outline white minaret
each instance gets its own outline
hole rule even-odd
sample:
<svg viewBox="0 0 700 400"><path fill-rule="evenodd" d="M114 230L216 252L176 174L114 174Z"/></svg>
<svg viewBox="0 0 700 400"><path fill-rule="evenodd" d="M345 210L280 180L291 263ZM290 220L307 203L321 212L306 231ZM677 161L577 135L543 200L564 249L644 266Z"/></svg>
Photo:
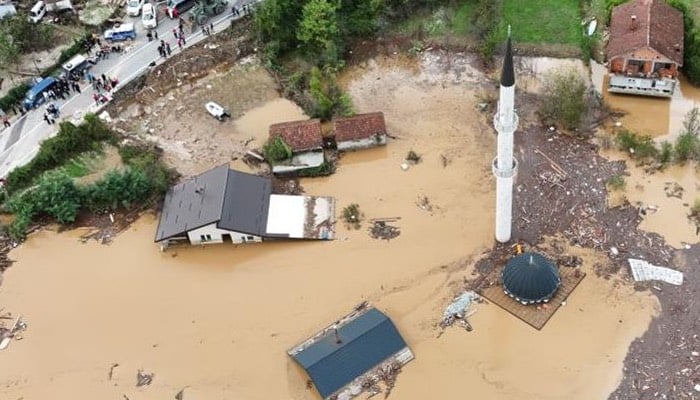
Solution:
<svg viewBox="0 0 700 400"><path fill-rule="evenodd" d="M502 243L508 242L511 237L513 179L517 170L517 161L513 158L514 134L518 124L518 118L514 110L514 96L515 82L510 32L509 27L504 60L502 70L498 108L494 120L494 125L497 132L497 157L493 160L492 168L497 181L496 218L495 234L496 240Z"/></svg>

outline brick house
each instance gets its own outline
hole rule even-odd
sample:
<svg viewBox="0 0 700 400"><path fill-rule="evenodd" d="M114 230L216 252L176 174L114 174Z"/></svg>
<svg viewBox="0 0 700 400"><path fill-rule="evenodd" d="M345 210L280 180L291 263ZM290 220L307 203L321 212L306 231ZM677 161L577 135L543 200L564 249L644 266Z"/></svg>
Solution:
<svg viewBox="0 0 700 400"><path fill-rule="evenodd" d="M320 119L312 119L310 120L293 121L274 124L269 126L269 138L272 139L279 137L292 149L292 158L286 162L278 163L272 166L274 173L283 173L297 171L303 169L317 167L323 164L324 160L322 131Z"/></svg>
<svg viewBox="0 0 700 400"><path fill-rule="evenodd" d="M344 151L362 149L384 145L386 144L387 133L384 116L382 112L375 112L371 113L361 114L350 117L338 118L333 120L333 129L338 151Z"/></svg>
<svg viewBox="0 0 700 400"><path fill-rule="evenodd" d="M609 42L606 51L610 76L608 90L612 92L663 97L671 97L677 84L678 72L683 63L684 29L683 13L661 0L632 0L614 8L611 17Z"/></svg>

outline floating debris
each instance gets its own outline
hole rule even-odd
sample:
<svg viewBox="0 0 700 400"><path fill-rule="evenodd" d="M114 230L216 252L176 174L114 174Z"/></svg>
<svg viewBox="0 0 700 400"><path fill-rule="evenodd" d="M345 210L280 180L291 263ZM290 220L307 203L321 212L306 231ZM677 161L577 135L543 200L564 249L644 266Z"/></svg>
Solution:
<svg viewBox="0 0 700 400"><path fill-rule="evenodd" d="M644 260L636 259L628 259L628 260L633 277L635 281L660 280L675 285L681 285L683 282L683 273L669 268L653 265Z"/></svg>
<svg viewBox="0 0 700 400"><path fill-rule="evenodd" d="M156 374L152 373L146 373L142 371L144 370L138 370L137 377L137 382L136 386L139 387L151 384L154 376Z"/></svg>
<svg viewBox="0 0 700 400"><path fill-rule="evenodd" d="M374 220L372 225L370 229L370 235L375 239L379 239L390 240L399 236L400 235L400 231L398 227L390 225L387 220Z"/></svg>
<svg viewBox="0 0 700 400"><path fill-rule="evenodd" d="M472 328L471 326L466 319L476 311L467 314L467 312L473 302L480 300L480 296L474 291L466 291L456 298L448 306L443 313L443 317L440 323L440 327L444 329L449 326L453 325L456 320L462 321L466 330L471 332Z"/></svg>

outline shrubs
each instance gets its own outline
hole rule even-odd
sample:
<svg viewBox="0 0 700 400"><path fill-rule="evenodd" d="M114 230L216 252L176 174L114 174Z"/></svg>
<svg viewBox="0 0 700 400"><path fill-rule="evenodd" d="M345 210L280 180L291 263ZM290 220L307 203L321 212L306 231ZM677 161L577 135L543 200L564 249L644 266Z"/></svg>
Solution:
<svg viewBox="0 0 700 400"><path fill-rule="evenodd" d="M8 112L11 107L18 104L22 101L30 87L29 83L23 83L16 86L9 90L7 94L0 99L0 109Z"/></svg>
<svg viewBox="0 0 700 400"><path fill-rule="evenodd" d="M264 145L262 149L263 154L266 160L267 160L271 163L275 163L283 161L288 159L292 157L292 149L287 144L281 137L277 136L277 137L269 139Z"/></svg>
<svg viewBox="0 0 700 400"><path fill-rule="evenodd" d="M110 210L115 210L121 208L129 209L135 204L145 201L151 195L153 187L152 183L142 171L128 167L125 171L119 171L113 170L107 173L104 178L85 188L84 191L84 206L91 211L96 212Z"/></svg>
<svg viewBox="0 0 700 400"><path fill-rule="evenodd" d="M360 209L358 204L352 203L343 209L342 216L343 220L345 221L347 225L355 229L359 229L363 215Z"/></svg>
<svg viewBox="0 0 700 400"><path fill-rule="evenodd" d="M62 122L57 135L42 142L38 153L29 163L21 167L16 168L7 176L6 189L10 195L31 185L36 178L46 171L56 168L82 152L98 150L103 142L109 139L113 139L113 135L107 126L98 118L94 115L88 113L83 124L76 126L69 122Z"/></svg>
<svg viewBox="0 0 700 400"><path fill-rule="evenodd" d="M658 150L655 145L653 140L650 136L644 135L639 135L634 132L624 129L616 135L616 141L620 150L627 151L634 159L645 159L654 158L658 155Z"/></svg>
<svg viewBox="0 0 700 400"><path fill-rule="evenodd" d="M550 74L545 80L543 93L545 93L540 109L540 113L546 124L556 124L570 130L579 128L588 110L586 87L586 83L579 73L573 69L568 69Z"/></svg>
<svg viewBox="0 0 700 400"><path fill-rule="evenodd" d="M617 175L610 177L607 182L608 186L613 190L623 190L626 186L626 182L624 177L620 175Z"/></svg>

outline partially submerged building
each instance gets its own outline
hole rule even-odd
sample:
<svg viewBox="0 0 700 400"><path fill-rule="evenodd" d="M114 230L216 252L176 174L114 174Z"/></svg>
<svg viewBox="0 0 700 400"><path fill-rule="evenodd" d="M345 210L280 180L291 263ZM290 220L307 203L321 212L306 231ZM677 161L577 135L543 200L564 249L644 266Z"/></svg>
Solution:
<svg viewBox="0 0 700 400"><path fill-rule="evenodd" d="M501 274L501 282L505 293L510 297L524 305L531 304L548 302L555 294L561 285L561 281L557 267L545 257L538 253L526 252L511 258L507 263Z"/></svg>
<svg viewBox="0 0 700 400"><path fill-rule="evenodd" d="M335 199L327 197L272 194L272 179L230 169L227 165L221 165L170 188L166 194L156 234L155 241L164 246L179 243L201 244L222 243L252 243L274 238L309 239L334 239L333 227L335 220Z"/></svg>
<svg viewBox="0 0 700 400"><path fill-rule="evenodd" d="M337 118L333 120L333 130L338 151L347 151L370 148L386 144L387 134L386 126L384 116L382 112L373 112L349 117Z"/></svg>
<svg viewBox="0 0 700 400"><path fill-rule="evenodd" d="M613 8L610 25L610 37L606 52L609 68L609 77L608 92L664 97L672 97L678 82L679 68L683 65L684 47L684 22L682 12L669 5L662 0L632 0Z"/></svg>
<svg viewBox="0 0 700 400"><path fill-rule="evenodd" d="M271 140L279 137L292 149L292 156L289 160L272 165L273 173L286 173L320 166L324 163L323 140L320 119L312 119L310 120L293 121L274 124L269 126L269 136Z"/></svg>
<svg viewBox="0 0 700 400"><path fill-rule="evenodd" d="M366 386L362 384L369 382L376 383L375 377L381 369L389 365L399 368L415 357L390 319L376 308L368 307L364 303L352 312L288 351L288 353L306 372L323 399L347 400L361 393Z"/></svg>

